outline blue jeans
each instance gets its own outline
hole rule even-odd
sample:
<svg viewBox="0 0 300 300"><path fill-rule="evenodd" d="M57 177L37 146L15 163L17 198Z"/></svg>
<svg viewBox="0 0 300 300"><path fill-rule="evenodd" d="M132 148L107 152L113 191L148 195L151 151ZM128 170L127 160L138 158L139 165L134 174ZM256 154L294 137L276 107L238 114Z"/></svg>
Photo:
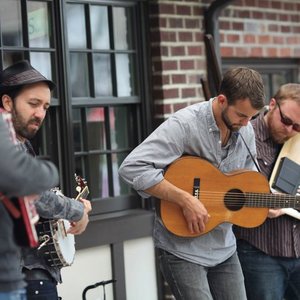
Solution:
<svg viewBox="0 0 300 300"><path fill-rule="evenodd" d="M160 267L165 279L168 283L173 293L177 300L210 300L214 299L219 300L246 300L246 295L243 276L239 261L236 253L224 262L214 267L206 267L183 260L165 251L160 249L159 252Z"/></svg>
<svg viewBox="0 0 300 300"><path fill-rule="evenodd" d="M57 292L57 287L55 282L50 280L27 280L27 299L30 300L58 300L59 298Z"/></svg>
<svg viewBox="0 0 300 300"><path fill-rule="evenodd" d="M245 283L248 300L283 300L281 299L290 300L300 300L300 259L276 257L273 257L268 255L254 247L245 241L240 240L237 242L238 246L238 253L245 279Z"/></svg>
<svg viewBox="0 0 300 300"><path fill-rule="evenodd" d="M21 289L17 290L9 292L0 292L0 300L26 300L26 293L25 289Z"/></svg>

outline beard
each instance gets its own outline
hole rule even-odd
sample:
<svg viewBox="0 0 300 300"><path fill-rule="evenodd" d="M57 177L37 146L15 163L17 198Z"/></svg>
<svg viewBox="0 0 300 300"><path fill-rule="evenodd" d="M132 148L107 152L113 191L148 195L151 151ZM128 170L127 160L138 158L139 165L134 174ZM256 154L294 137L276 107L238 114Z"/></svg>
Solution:
<svg viewBox="0 0 300 300"><path fill-rule="evenodd" d="M289 136L283 131L277 128L273 118L274 118L274 110L270 111L269 112L269 116L267 124L269 131L270 136L272 140L278 144L282 144L286 142L291 136Z"/></svg>
<svg viewBox="0 0 300 300"><path fill-rule="evenodd" d="M235 132L240 131L238 130L242 127L239 125L235 124L231 122L229 118L227 113L228 109L228 107L227 107L222 111L221 116L222 120L226 126L231 132Z"/></svg>
<svg viewBox="0 0 300 300"><path fill-rule="evenodd" d="M30 119L27 121L22 117L14 107L11 112L12 118L12 120L16 134L19 136L23 138L30 139L34 137L39 129L41 125L42 121L38 118L34 117ZM30 125L35 125L38 126L34 128L30 128Z"/></svg>

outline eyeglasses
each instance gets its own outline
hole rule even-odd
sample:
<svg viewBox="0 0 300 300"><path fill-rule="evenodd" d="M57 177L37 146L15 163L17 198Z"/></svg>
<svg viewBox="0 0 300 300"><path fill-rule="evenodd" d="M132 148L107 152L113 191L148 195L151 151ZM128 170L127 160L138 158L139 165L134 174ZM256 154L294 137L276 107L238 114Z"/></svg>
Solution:
<svg viewBox="0 0 300 300"><path fill-rule="evenodd" d="M296 132L300 132L300 124L295 123L289 118L284 115L281 110L279 103L277 102L278 107L279 109L281 120L282 123L287 126L292 126L293 130L298 131Z"/></svg>

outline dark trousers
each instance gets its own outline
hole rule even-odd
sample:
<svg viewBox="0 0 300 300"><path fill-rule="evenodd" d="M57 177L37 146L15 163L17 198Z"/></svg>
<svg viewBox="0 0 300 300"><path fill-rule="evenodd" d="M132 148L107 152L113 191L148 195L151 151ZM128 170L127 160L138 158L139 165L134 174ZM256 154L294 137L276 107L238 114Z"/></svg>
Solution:
<svg viewBox="0 0 300 300"><path fill-rule="evenodd" d="M60 299L58 296L56 283L54 281L48 280L27 280L27 285L28 283L27 290L27 300L56 300Z"/></svg>

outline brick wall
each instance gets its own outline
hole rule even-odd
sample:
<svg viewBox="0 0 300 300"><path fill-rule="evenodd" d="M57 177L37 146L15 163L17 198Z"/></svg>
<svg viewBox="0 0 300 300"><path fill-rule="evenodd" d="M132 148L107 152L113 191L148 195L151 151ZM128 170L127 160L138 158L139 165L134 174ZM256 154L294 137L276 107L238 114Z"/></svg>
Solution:
<svg viewBox="0 0 300 300"><path fill-rule="evenodd" d="M238 0L224 10L220 17L221 51L221 57L227 57L286 58L296 58L300 57L300 1L296 0L282 1L276 0Z"/></svg>
<svg viewBox="0 0 300 300"><path fill-rule="evenodd" d="M205 48L203 40L204 31L203 24L205 10L213 0L150 0L150 29L151 33L150 40L151 44L153 87L153 99L155 106L155 120L157 125L177 110L193 103L204 100L200 78L206 78L206 65ZM232 58L236 57L243 58L300 58L300 0L237 0L223 10L219 18L220 38L220 50L222 58ZM164 284L165 293L165 299L174 299L169 290L168 284Z"/></svg>
<svg viewBox="0 0 300 300"><path fill-rule="evenodd" d="M152 67L153 83L153 94L156 114L155 118L159 121L167 117L174 112L181 108L203 99L202 88L200 82L201 76L206 76L205 65L205 51L203 41L203 5L198 1L179 1L164 0L160 1L152 1L150 8L151 32Z"/></svg>
<svg viewBox="0 0 300 300"><path fill-rule="evenodd" d="M152 0L150 6L150 17L153 87L153 99L155 106L155 119L158 124L177 110L193 103L204 100L200 78L206 78L206 67L205 48L203 40L204 29L203 24L203 16L204 10L214 0ZM300 58L300 0L236 0L222 11L219 19L220 23L221 56L225 58L243 57L264 58Z"/></svg>

